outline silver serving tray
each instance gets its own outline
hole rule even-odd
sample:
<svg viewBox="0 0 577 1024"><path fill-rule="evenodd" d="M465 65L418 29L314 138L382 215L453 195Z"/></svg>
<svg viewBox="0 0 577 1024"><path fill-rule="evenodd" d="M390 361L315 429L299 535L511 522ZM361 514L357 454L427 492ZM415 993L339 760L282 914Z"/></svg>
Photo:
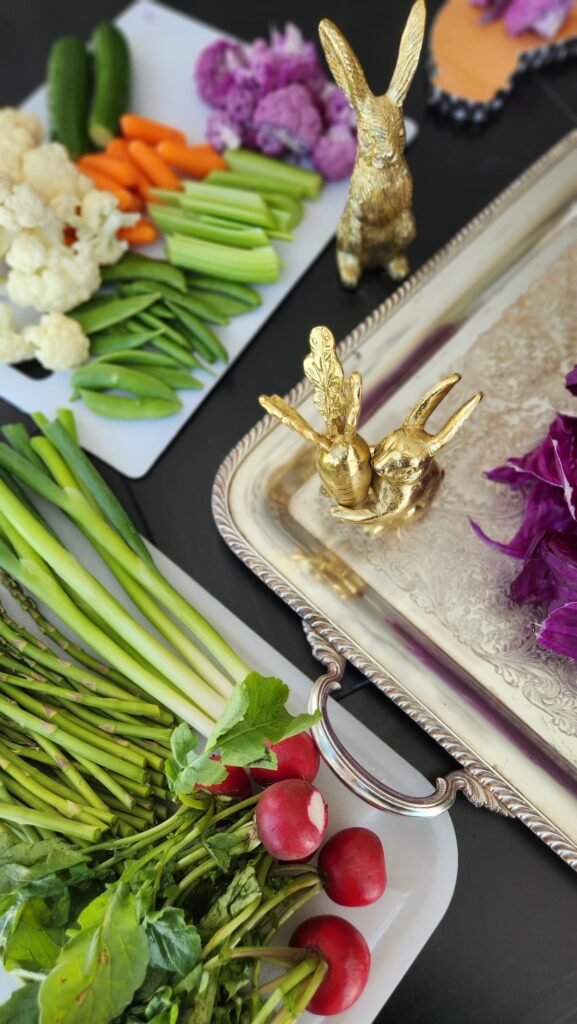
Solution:
<svg viewBox="0 0 577 1024"><path fill-rule="evenodd" d="M573 132L544 156L342 342L339 352L347 373L359 368L364 378L363 433L371 443L396 426L418 395L447 372L457 370L464 377L451 400L456 405L480 386L487 397L444 459L446 478L436 503L422 521L407 529L371 538L358 528L333 521L314 475L313 450L267 417L258 423L223 462L214 484L213 511L219 530L233 551L301 616L307 635L330 669L313 690L311 705L322 707L324 718L316 733L327 761L347 784L374 805L403 814L432 815L447 809L460 789L475 803L518 818L577 870L577 664L538 649L532 628L535 609L513 607L505 594L518 567L513 561L483 545L470 530L469 516L502 540L512 536L519 521L520 497L485 480L483 471L529 449L542 437L556 410L576 412L576 403L563 388L563 374L577 362L576 282L577 278L577 132ZM453 755L462 767L439 781L430 797L413 798L389 789L350 757L329 724L326 697L342 675L343 655ZM304 380L287 397L307 420L317 422L309 387ZM447 400L440 415L452 412Z"/></svg>

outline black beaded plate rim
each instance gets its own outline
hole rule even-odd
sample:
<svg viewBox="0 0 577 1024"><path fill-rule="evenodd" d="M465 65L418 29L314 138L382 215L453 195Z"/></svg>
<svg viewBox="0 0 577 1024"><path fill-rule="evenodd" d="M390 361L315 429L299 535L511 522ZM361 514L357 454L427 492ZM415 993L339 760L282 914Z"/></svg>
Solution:
<svg viewBox="0 0 577 1024"><path fill-rule="evenodd" d="M475 750L449 730L441 718L437 718L380 665L372 661L300 591L248 541L238 526L232 512L229 497L235 474L252 450L274 429L281 429L276 420L267 414L237 444L220 465L213 484L211 508L217 529L234 554L302 619L305 634L311 630L345 658L413 720L447 752L513 816L519 820L577 873L577 845L491 765L481 760ZM357 349L372 329L383 324L392 312L439 271L525 191L573 149L577 153L577 129L573 129L517 178L390 296L347 335L336 349L341 360ZM284 398L290 404L297 407L312 391L305 377Z"/></svg>
<svg viewBox="0 0 577 1024"><path fill-rule="evenodd" d="M572 36L557 42L544 44L528 50L519 55L516 66L508 78L506 84L497 90L491 99L483 102L468 99L446 91L435 84L437 66L431 53L428 57L427 64L428 93L427 98L429 105L461 124L484 124L502 109L520 77L530 70L536 70L555 63L561 63L569 59L577 57L577 36Z"/></svg>

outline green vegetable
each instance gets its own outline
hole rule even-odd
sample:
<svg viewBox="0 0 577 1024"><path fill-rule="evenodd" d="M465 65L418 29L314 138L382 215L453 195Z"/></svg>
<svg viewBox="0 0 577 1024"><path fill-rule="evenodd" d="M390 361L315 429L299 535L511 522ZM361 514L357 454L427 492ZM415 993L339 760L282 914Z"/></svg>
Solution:
<svg viewBox="0 0 577 1024"><path fill-rule="evenodd" d="M160 331L160 336L168 338L177 345L182 346L185 350L190 348L188 338L181 332L177 330L174 326L159 318L147 309L144 313L139 314L138 318L143 324ZM158 348L158 337L153 340ZM139 296L134 296L135 301ZM128 299L123 301L129 301Z"/></svg>
<svg viewBox="0 0 577 1024"><path fill-rule="evenodd" d="M198 274L190 273L188 278L193 288L212 293L230 296L237 299L250 307L256 307L262 304L262 300L258 291L248 285L239 283L213 276L203 276Z"/></svg>
<svg viewBox="0 0 577 1024"><path fill-rule="evenodd" d="M281 264L279 256L271 246L248 250L242 250L177 234L172 236L167 236L166 243L168 257L172 263L208 275L217 275L232 281L262 283L271 283L278 280Z"/></svg>
<svg viewBox="0 0 577 1024"><path fill-rule="evenodd" d="M148 375L140 370L133 369L109 363L95 361L79 368L73 372L71 380L72 387L80 389L111 389L123 391L146 398L157 398L172 402L175 396L170 388L157 379Z"/></svg>
<svg viewBox="0 0 577 1024"><path fill-rule="evenodd" d="M0 1006L0 1024L38 1024L39 1020L38 999L39 983L29 983L12 993L7 1002Z"/></svg>
<svg viewBox="0 0 577 1024"><path fill-rule="evenodd" d="M49 119L49 131L51 139L63 144L67 148L72 159L76 159L88 150L87 123L89 79L89 62L85 46L79 38L72 36L67 36L57 40L52 46L49 54L47 70L47 104Z"/></svg>
<svg viewBox="0 0 577 1024"><path fill-rule="evenodd" d="M171 206L159 204L150 204L147 211L159 228L167 234L179 233L215 242L233 245L242 248L255 248L267 244L268 238L267 234L261 227L255 226L237 227L228 222L214 224L191 212Z"/></svg>
<svg viewBox="0 0 577 1024"><path fill-rule="evenodd" d="M147 295L131 297L124 299L111 295L90 300L67 314L78 322L85 334L90 335L124 321L142 312L158 300L161 295L157 292L151 292ZM159 325L155 325L156 330Z"/></svg>
<svg viewBox="0 0 577 1024"><path fill-rule="evenodd" d="M317 198L323 186L323 179L321 175L315 172L279 161L256 152L240 148L225 151L224 157L229 168L234 172L244 175L248 174L260 178L263 183L263 188L269 189L273 186L276 191L280 191L282 184L291 184L300 190L298 194L308 198Z"/></svg>
<svg viewBox="0 0 577 1024"><path fill-rule="evenodd" d="M181 345L176 343L168 337L160 336L154 340L153 346L169 358L173 360L173 363L187 368L194 369L199 368L200 364L198 359L194 356L192 352L186 349Z"/></svg>
<svg viewBox="0 0 577 1024"><path fill-rule="evenodd" d="M107 393L95 392L79 388L80 395L88 409L96 414L106 418L127 420L138 419L150 419L163 418L173 415L181 409L181 402L175 398L171 400L156 398L135 398L112 395Z"/></svg>
<svg viewBox="0 0 577 1024"><path fill-rule="evenodd" d="M175 360L165 355L147 350L134 349L116 351L100 357L94 362L103 361L114 363L131 364L140 365L146 367L148 372L159 367L162 368L174 368L178 366Z"/></svg>
<svg viewBox="0 0 577 1024"><path fill-rule="evenodd" d="M158 329L141 330L137 332L124 329L120 330L101 331L91 336L90 341L90 347L91 355L98 357L130 349L139 348L156 337L160 333Z"/></svg>
<svg viewBox="0 0 577 1024"><path fill-rule="evenodd" d="M213 323L224 325L228 324L229 320L218 304L212 304L206 300L200 291L192 292L188 290L184 294L164 285L161 289L164 299L170 299L173 304L181 307L203 320ZM146 293L147 285L145 281L134 281L126 287L126 294L137 295ZM171 317L175 316L174 311L167 306Z"/></svg>
<svg viewBox="0 0 577 1024"><path fill-rule="evenodd" d="M152 196L164 203L198 213L215 215L225 221L238 222L243 225L254 225L266 228L274 228L274 223L266 203L258 194L246 191L229 189L194 181L185 181L184 192L179 192L155 188L151 190Z"/></svg>
<svg viewBox="0 0 577 1024"><path fill-rule="evenodd" d="M40 987L41 1024L107 1024L120 1015L144 980L150 955L149 945L144 929L138 922L135 898L126 885L121 882L101 895L84 909L78 919L79 929L66 944L56 965Z"/></svg>
<svg viewBox="0 0 577 1024"><path fill-rule="evenodd" d="M145 280L167 285L178 291L186 292L186 280L184 274L165 260L153 258L129 251L117 263L102 268L102 280L106 282Z"/></svg>
<svg viewBox="0 0 577 1024"><path fill-rule="evenodd" d="M93 30L90 43L93 54L94 78L94 91L89 119L89 136L96 146L103 148L119 133L120 116L130 108L131 73L129 48L124 35L115 25L104 21Z"/></svg>
<svg viewBox="0 0 577 1024"><path fill-rule="evenodd" d="M203 384L190 374L179 370L156 366L151 366L148 370L149 373L170 387L176 390L184 389L193 390L198 390L203 388Z"/></svg>
<svg viewBox="0 0 577 1024"><path fill-rule="evenodd" d="M172 300L168 300L168 304L176 313L177 317L193 337L193 346L198 349L201 355L211 363L219 359L226 363L228 359L228 352L216 334L210 330L205 323L192 313L181 305L174 304Z"/></svg>

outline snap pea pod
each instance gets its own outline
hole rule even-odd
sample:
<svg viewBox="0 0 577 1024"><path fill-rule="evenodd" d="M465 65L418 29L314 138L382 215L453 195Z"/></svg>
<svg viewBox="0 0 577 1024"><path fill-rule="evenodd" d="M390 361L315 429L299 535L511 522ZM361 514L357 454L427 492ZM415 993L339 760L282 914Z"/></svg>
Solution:
<svg viewBox="0 0 577 1024"><path fill-rule="evenodd" d="M193 288L225 295L235 298L249 306L256 307L262 304L262 299L258 291L249 285L209 276L189 272L187 275L187 280Z"/></svg>
<svg viewBox="0 0 577 1024"><path fill-rule="evenodd" d="M225 295L217 293L204 292L190 287L186 297L187 299L193 297L197 302L201 302L206 310L212 311L211 315L218 314L221 318L226 318L228 322L231 317L235 317L252 311L253 308L235 298ZM219 322L215 320L211 320L211 316L207 314L200 317L208 322Z"/></svg>
<svg viewBox="0 0 577 1024"><path fill-rule="evenodd" d="M177 344L170 339L162 335L154 339L153 347L174 360L174 362L182 366L190 368L198 368L200 364L192 352L184 348L179 344Z"/></svg>
<svg viewBox="0 0 577 1024"><path fill-rule="evenodd" d="M161 298L159 292L152 292L147 295L133 296L126 298L120 298L115 295L111 295L87 302L68 313L80 326L85 334L90 335L128 319L142 312Z"/></svg>
<svg viewBox="0 0 577 1024"><path fill-rule="evenodd" d="M161 330L164 335L177 344L187 349L191 347L187 336L165 321L146 311L139 315L139 319L144 324Z"/></svg>
<svg viewBox="0 0 577 1024"><path fill-rule="evenodd" d="M132 397L118 396L103 392L80 389L80 395L88 409L96 414L106 418L129 420L138 419L163 418L172 415L180 410L181 402L175 397L172 401L156 398Z"/></svg>
<svg viewBox="0 0 577 1024"><path fill-rule="evenodd" d="M173 308L178 318L186 329L193 335L193 347L198 349L202 356L212 363L220 359L224 363L228 362L228 352L220 340L203 321L188 311L168 300L168 305Z"/></svg>
<svg viewBox="0 0 577 1024"><path fill-rule="evenodd" d="M90 347L91 355L100 357L112 353L129 349L136 349L150 341L160 332L157 328L137 331L123 330L98 332L90 338Z"/></svg>
<svg viewBox="0 0 577 1024"><path fill-rule="evenodd" d="M154 368L159 367L177 369L179 365L176 361L167 355L146 350L129 349L127 350L122 350L98 357L94 362L104 362L140 365L146 367L146 372L150 372L149 367Z"/></svg>
<svg viewBox="0 0 577 1024"><path fill-rule="evenodd" d="M141 280L145 279L167 285L181 292L186 292L186 279L184 274L180 269L161 259L156 259L132 252L128 252L115 265L102 267L102 279L106 282L129 281L137 279Z"/></svg>
<svg viewBox="0 0 577 1024"><path fill-rule="evenodd" d="M174 312L167 307L163 302L159 301L151 306L148 311L152 315L156 316L163 321L171 321L176 318Z"/></svg>
<svg viewBox="0 0 577 1024"><path fill-rule="evenodd" d="M200 291L195 294L178 292L168 286L160 286L158 289L165 299L170 299L175 305L179 305L201 319L211 323L226 325L230 322L228 315L220 309L216 303L207 302ZM145 294L148 290L148 284L143 281L133 281L123 289L123 294L130 295ZM156 313L157 307L161 307L159 302L151 311ZM171 310L171 316L176 315ZM157 315L161 315L159 311Z"/></svg>
<svg viewBox="0 0 577 1024"><path fill-rule="evenodd" d="M152 366L147 368L147 372L156 377L174 390L198 390L203 388L203 383L184 370L170 369L158 366Z"/></svg>
<svg viewBox="0 0 577 1024"><path fill-rule="evenodd" d="M164 399L168 401L173 400L174 396L171 389L161 381L141 371L115 364L94 361L79 368L72 374L71 383L74 388L80 391L84 388L100 390L114 389L128 392L143 397Z"/></svg>

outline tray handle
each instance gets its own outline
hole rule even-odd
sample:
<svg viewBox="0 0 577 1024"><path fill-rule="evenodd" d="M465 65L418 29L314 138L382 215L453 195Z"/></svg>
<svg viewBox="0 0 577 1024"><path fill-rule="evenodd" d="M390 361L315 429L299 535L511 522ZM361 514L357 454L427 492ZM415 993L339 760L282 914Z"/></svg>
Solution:
<svg viewBox="0 0 577 1024"><path fill-rule="evenodd" d="M344 747L333 728L328 713L328 697L340 688L346 662L345 658L305 622L303 628L315 656L328 670L316 680L310 695L308 705L309 714L320 710L322 718L311 729L324 761L337 777L352 791L366 802L382 810L406 816L419 817L431 817L439 815L451 807L460 791L477 807L484 807L509 817L512 815L497 798L464 769L457 769L446 776L437 778L434 791L429 795L421 797L402 794L390 787L366 770Z"/></svg>

